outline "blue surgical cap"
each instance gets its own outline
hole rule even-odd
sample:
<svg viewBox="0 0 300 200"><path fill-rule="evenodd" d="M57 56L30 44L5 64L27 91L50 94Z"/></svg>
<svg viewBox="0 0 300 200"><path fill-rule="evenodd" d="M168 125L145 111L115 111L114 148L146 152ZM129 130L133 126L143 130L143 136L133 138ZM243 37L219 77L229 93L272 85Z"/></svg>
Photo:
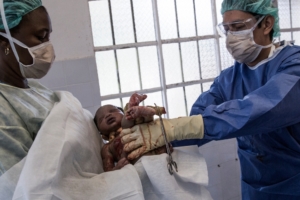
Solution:
<svg viewBox="0 0 300 200"><path fill-rule="evenodd" d="M275 0L224 0L222 4L221 12L222 16L225 12L232 10L238 10L246 12L248 12L260 15L270 15L274 17L275 21L273 29L274 30L273 37L280 37L279 18L278 14L277 1Z"/></svg>
<svg viewBox="0 0 300 200"><path fill-rule="evenodd" d="M20 22L21 21L23 16L41 6L42 6L42 4L41 0L3 0L4 7L5 13L6 18L8 27L10 29L17 26ZM0 14L0 29L3 30L4 28L2 18Z"/></svg>

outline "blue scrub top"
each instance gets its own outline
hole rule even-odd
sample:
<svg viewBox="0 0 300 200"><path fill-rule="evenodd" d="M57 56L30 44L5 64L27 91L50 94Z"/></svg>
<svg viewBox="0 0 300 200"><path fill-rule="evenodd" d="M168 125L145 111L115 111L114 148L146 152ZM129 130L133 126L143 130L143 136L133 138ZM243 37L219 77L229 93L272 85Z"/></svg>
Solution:
<svg viewBox="0 0 300 200"><path fill-rule="evenodd" d="M202 145L212 140L218 140L232 138L237 138L238 146L238 153L240 160L241 167L242 195L244 200L290 199L288 200L300 199L300 47L296 46L288 45L266 60L261 62L257 68L251 69L247 65L236 62L233 66L221 72L220 76L215 79L209 91L202 93L194 104L191 111L191 115L202 114L205 127L205 135L203 140L192 140L178 141L173 143L174 146L179 146L195 144Z"/></svg>

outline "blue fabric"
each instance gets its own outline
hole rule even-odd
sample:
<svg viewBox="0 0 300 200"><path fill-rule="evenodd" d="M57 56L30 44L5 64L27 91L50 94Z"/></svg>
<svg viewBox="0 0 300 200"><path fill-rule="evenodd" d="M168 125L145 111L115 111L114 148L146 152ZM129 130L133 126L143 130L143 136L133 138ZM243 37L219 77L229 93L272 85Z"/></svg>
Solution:
<svg viewBox="0 0 300 200"><path fill-rule="evenodd" d="M242 191L243 200L289 199L300 199L300 108L299 104L300 100L300 46L286 46L275 58L253 70L249 69L246 65L235 62L234 66L223 71L214 81L209 91L202 93L193 106L191 111L191 115L202 114L205 126L205 142L212 140L218 140L237 137L238 145L238 153L240 160L241 167ZM201 145L201 140L186 140L188 141L175 142L174 146L184 145L188 143Z"/></svg>

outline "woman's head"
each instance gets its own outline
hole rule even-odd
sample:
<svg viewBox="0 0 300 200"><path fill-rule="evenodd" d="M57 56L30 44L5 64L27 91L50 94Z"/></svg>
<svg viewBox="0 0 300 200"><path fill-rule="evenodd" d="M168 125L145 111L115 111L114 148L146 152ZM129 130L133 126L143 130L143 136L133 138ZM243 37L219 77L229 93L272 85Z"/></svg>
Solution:
<svg viewBox="0 0 300 200"><path fill-rule="evenodd" d="M41 6L23 16L23 17L19 24L10 30L12 37L18 40L24 44L29 47L33 47L41 44L45 42L49 41L50 35L52 31L52 27L50 19L48 14L45 8ZM25 65L29 65L33 63L33 59L28 50L15 44L15 46L19 56L20 62ZM11 45L6 37L1 37L1 44L3 44L10 49L11 56L7 55L6 57L10 58L12 60L14 56Z"/></svg>
<svg viewBox="0 0 300 200"><path fill-rule="evenodd" d="M32 54L33 54L36 59L38 56L27 48L35 47L49 41L50 35L52 31L52 27L50 19L48 14L46 10L42 5L40 0L12 0L8 1L4 0L5 15L6 23L2 16L0 22L0 31L2 35L0 38L0 62L2 65L6 65L6 67L1 67L1 72L7 73L5 72L9 71L9 75L14 74L20 78L24 78L24 72L25 71L21 72L22 68L18 61L18 56L20 62L24 65L29 65L36 64ZM53 52L49 58L52 63L54 55ZM20 46L16 40L24 44ZM12 51L15 46L16 52ZM3 10L0 11L3 17ZM5 29L6 24L9 29ZM10 39L9 32L12 38ZM50 48L52 51L52 44ZM26 77L29 78L35 78L33 77Z"/></svg>

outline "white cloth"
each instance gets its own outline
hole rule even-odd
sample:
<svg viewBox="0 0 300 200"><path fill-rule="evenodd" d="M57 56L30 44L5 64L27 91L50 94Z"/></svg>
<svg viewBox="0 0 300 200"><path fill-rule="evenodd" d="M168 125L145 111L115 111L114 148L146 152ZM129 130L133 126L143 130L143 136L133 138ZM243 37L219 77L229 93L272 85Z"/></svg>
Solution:
<svg viewBox="0 0 300 200"><path fill-rule="evenodd" d="M78 100L69 93L65 92L57 92L60 102L55 105L41 127L34 142L31 147L26 158L11 168L0 177L0 199L15 199L46 200L61 199L65 200L100 199L144 199L140 180L135 168L131 165L127 165L123 169L107 173L103 173L102 162L100 155L100 149L102 146L102 141L94 124L90 113L82 108ZM3 189L8 192L2 193ZM10 183L5 181L10 180Z"/></svg>
<svg viewBox="0 0 300 200"><path fill-rule="evenodd" d="M174 173L171 177L168 170L167 165L168 154L164 154L152 156L143 156L135 165L142 182L145 199L154 200L176 200L187 199L208 200L212 199L209 192L205 187L208 183L208 175L206 163L202 155L200 154L197 146L174 148L172 155L173 160L177 163L178 169L177 173L174 168Z"/></svg>
<svg viewBox="0 0 300 200"><path fill-rule="evenodd" d="M172 176L170 176L166 166L166 154L155 156L144 156L135 166L127 165L120 170L104 173L103 174L102 161L100 154L100 150L103 144L100 136L93 122L91 114L82 108L81 104L69 92L55 92L60 101L55 104L49 115L44 122L35 139L26 157L3 174L0 178L0 199L7 199L21 200L25 199L36 200L54 200L58 199L69 200L95 199L99 200L120 199L140 200L147 199L151 200L160 199L211 199L209 193L202 187L207 183L208 179L206 165L204 159L198 152L197 148L186 147L175 150L172 155L178 165L179 171Z"/></svg>
<svg viewBox="0 0 300 200"><path fill-rule="evenodd" d="M5 84L0 83L0 177L8 170L23 159L27 154L32 145L33 141L47 116L48 116L54 105L58 100L54 92L33 80L29 80L28 83L30 88L20 88Z"/></svg>

